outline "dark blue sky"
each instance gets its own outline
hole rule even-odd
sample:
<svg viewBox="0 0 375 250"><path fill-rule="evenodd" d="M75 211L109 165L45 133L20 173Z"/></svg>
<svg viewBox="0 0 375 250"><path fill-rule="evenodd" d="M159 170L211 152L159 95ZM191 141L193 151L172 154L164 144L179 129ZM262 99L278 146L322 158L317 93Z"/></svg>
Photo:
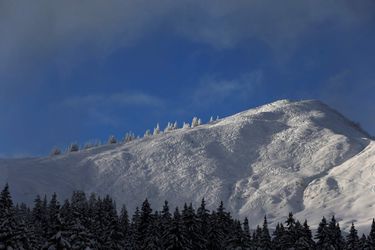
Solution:
<svg viewBox="0 0 375 250"><path fill-rule="evenodd" d="M361 124L370 134L375 134L375 31L375 2L371 0L355 1L344 0L328 1L324 0L250 1L112 1L63 1L59 2L37 1L32 3L5 1L0 2L0 30L2 37L0 44L0 157L14 157L28 155L47 155L53 146L66 147L71 141L83 144L92 139L106 140L109 135L113 134L120 138L129 130L143 136L145 129L152 129L158 121L163 128L168 121L191 121L192 116L200 116L205 122L212 116L225 116L266 103L280 99L320 99Z"/></svg>

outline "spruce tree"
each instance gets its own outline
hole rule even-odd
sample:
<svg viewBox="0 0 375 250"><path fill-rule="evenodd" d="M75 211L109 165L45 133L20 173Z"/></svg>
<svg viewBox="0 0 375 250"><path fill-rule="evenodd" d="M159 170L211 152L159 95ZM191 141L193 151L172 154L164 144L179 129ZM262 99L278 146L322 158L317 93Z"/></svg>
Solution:
<svg viewBox="0 0 375 250"><path fill-rule="evenodd" d="M140 217L140 222L138 230L139 232L139 239L138 239L141 244L141 248L143 249L147 249L147 247L151 244L155 245L159 245L160 244L156 242L157 240L153 235L156 231L154 227L154 218L152 214L152 210L150 204L146 198L142 205Z"/></svg>
<svg viewBox="0 0 375 250"><path fill-rule="evenodd" d="M184 210L183 208L182 214L182 218L183 230L182 232L185 237L188 241L188 245L184 247L187 247L185 248L197 249L197 250L206 248L205 247L205 240L200 233L200 230L197 217L191 203L188 207L185 202Z"/></svg>
<svg viewBox="0 0 375 250"><path fill-rule="evenodd" d="M226 249L241 249L243 246L243 233L240 221L235 221L232 226L231 233L230 231L229 238L226 245Z"/></svg>
<svg viewBox="0 0 375 250"><path fill-rule="evenodd" d="M210 210L206 209L206 204L204 198L202 198L200 207L197 210L197 220L199 233L204 240L205 238L206 243L204 244L207 244L207 240L209 227L209 211Z"/></svg>
<svg viewBox="0 0 375 250"><path fill-rule="evenodd" d="M286 221L285 235L284 237L286 238L285 241L288 245L287 247L293 247L295 243L298 239L298 236L296 230L296 222L293 216L293 214L294 213L290 212Z"/></svg>
<svg viewBox="0 0 375 250"><path fill-rule="evenodd" d="M140 216L140 212L138 207L136 207L135 211L132 217L132 221L130 225L129 232L129 239L127 243L126 244L127 249L132 249L136 250L141 248L141 244L139 241L140 236L139 235Z"/></svg>
<svg viewBox="0 0 375 250"><path fill-rule="evenodd" d="M160 218L160 222L161 240L163 247L165 243L164 242L165 239L169 239L169 229L171 225L172 221L172 216L169 210L169 208L168 201L165 201L161 212Z"/></svg>
<svg viewBox="0 0 375 250"><path fill-rule="evenodd" d="M304 240L306 244L306 248L304 249L315 249L315 241L313 239L312 233L309 226L307 222L307 220L305 220L303 226L303 234Z"/></svg>
<svg viewBox="0 0 375 250"><path fill-rule="evenodd" d="M329 238L329 244L335 249L343 249L345 245L344 242L339 225L336 221L335 216L332 216L331 220L328 225L327 229L327 233Z"/></svg>
<svg viewBox="0 0 375 250"><path fill-rule="evenodd" d="M152 222L149 227L148 227L146 232L146 236L142 245L144 250L145 249L149 249L160 250L164 249L163 246L161 238L162 238L162 234L160 230L161 222L160 217L158 212L156 211L152 216Z"/></svg>
<svg viewBox="0 0 375 250"><path fill-rule="evenodd" d="M249 223L247 217L245 217L243 224L243 247L246 249L250 249L252 246L250 230Z"/></svg>
<svg viewBox="0 0 375 250"><path fill-rule="evenodd" d="M262 234L262 230L260 226L258 224L257 227L255 231L253 233L253 243L254 249L260 250L261 248L262 250L262 244L261 240Z"/></svg>
<svg viewBox="0 0 375 250"><path fill-rule="evenodd" d="M230 227L231 219L230 213L226 212L222 201L221 201L219 206L216 212L216 219L217 227L223 237L224 246L225 246L229 236L229 231Z"/></svg>
<svg viewBox="0 0 375 250"><path fill-rule="evenodd" d="M297 237L297 240L294 247L296 250L313 249L314 249L314 243L312 239L312 235L306 220L305 221L303 227L297 219L295 226L295 229Z"/></svg>
<svg viewBox="0 0 375 250"><path fill-rule="evenodd" d="M352 223L349 233L346 238L346 242L345 249L359 249L359 240L357 230L355 228L354 223Z"/></svg>
<svg viewBox="0 0 375 250"><path fill-rule="evenodd" d="M374 249L375 250L375 219L372 220L371 229L367 239L368 245L368 246L370 249Z"/></svg>
<svg viewBox="0 0 375 250"><path fill-rule="evenodd" d="M359 249L365 250L369 249L366 236L364 235L366 234L362 234L362 236L359 240Z"/></svg>
<svg viewBox="0 0 375 250"><path fill-rule="evenodd" d="M271 239L268 228L268 224L266 216L264 216L264 220L263 224L261 237L260 241L262 246L262 249L267 250L271 250Z"/></svg>
<svg viewBox="0 0 375 250"><path fill-rule="evenodd" d="M67 228L64 222L61 217L60 212L60 208L56 198L56 195L54 194L48 207L48 217L47 242L43 245L43 249L50 250L48 249L53 249L66 250L71 248L70 243L66 237L67 233Z"/></svg>
<svg viewBox="0 0 375 250"><path fill-rule="evenodd" d="M125 205L123 205L120 212L119 221L119 225L121 229L121 231L124 237L124 241L127 241L129 236L129 227L130 227L129 223L129 219L127 210Z"/></svg>
<svg viewBox="0 0 375 250"><path fill-rule="evenodd" d="M31 239L33 243L32 244L38 248L39 247L43 246L45 242L45 238L47 237L47 227L48 221L46 208L45 208L40 196L38 194L36 198L34 201L34 206L32 210L31 217L31 223L33 227L35 234L35 238Z"/></svg>
<svg viewBox="0 0 375 250"><path fill-rule="evenodd" d="M71 203L66 201L64 205L68 212L68 216L64 216L66 221L65 221L69 226L70 231L69 234L69 239L72 249L92 249L95 245L94 237L90 231L91 220L88 216L88 205L85 193L81 191L74 191L71 197Z"/></svg>
<svg viewBox="0 0 375 250"><path fill-rule="evenodd" d="M216 250L224 249L223 242L224 236L222 230L218 230L220 229L217 227L218 222L218 218L216 212L214 211L212 211L211 216L210 214L209 220L207 236L207 243L206 245L207 249L212 250L218 249Z"/></svg>
<svg viewBox="0 0 375 250"><path fill-rule="evenodd" d="M167 250L174 250L187 249L186 246L188 246L188 241L184 236L182 232L182 225L181 216L179 211L177 207L176 208L173 218L172 222L167 230L166 234L163 236L164 248Z"/></svg>
<svg viewBox="0 0 375 250"><path fill-rule="evenodd" d="M15 211L13 205L12 199L10 193L8 184L6 184L0 195L0 249L17 249L18 245L17 239L18 235L17 236L17 231L18 226L15 219Z"/></svg>
<svg viewBox="0 0 375 250"><path fill-rule="evenodd" d="M275 230L273 233L272 245L273 249L278 250L285 249L284 245L283 244L283 239L285 236L285 230L283 226L283 224L277 223Z"/></svg>
<svg viewBox="0 0 375 250"><path fill-rule="evenodd" d="M102 201L99 207L99 211L98 215L102 217L98 220L100 220L101 232L102 230L101 237L101 242L102 248L107 249L123 249L123 237L120 226L115 204L110 196L107 195Z"/></svg>
<svg viewBox="0 0 375 250"><path fill-rule="evenodd" d="M319 250L329 249L330 247L330 243L328 231L327 227L327 222L325 218L326 217L323 217L318 227L317 232L315 236L316 241L317 239L316 245L316 249Z"/></svg>

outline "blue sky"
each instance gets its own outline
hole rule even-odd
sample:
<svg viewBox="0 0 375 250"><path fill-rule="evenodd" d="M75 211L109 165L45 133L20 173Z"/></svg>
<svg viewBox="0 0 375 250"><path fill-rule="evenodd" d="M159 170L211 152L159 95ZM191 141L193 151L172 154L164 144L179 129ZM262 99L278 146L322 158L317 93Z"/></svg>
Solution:
<svg viewBox="0 0 375 250"><path fill-rule="evenodd" d="M2 35L0 46L0 157L14 157L36 155L47 155L52 147L57 146L63 148L71 142L84 143L93 139L106 140L111 133L120 138L129 130L143 136L145 129L152 129L158 121L163 128L168 121L191 121L192 116L200 116L204 121L213 116L225 116L279 99L319 99L361 124L370 134L375 134L375 46L375 2L371 0L353 1L346 0L226 1L144 1L37 1L32 3L25 1L1 1L0 6L0 31Z"/></svg>

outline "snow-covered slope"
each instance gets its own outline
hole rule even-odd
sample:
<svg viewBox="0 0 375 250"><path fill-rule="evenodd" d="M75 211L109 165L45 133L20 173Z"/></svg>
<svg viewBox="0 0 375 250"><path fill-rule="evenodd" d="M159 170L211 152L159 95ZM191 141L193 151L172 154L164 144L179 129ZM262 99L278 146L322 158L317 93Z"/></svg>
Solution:
<svg viewBox="0 0 375 250"><path fill-rule="evenodd" d="M352 217L357 219L359 224L368 225L374 215L375 192L375 143L369 139L367 135L347 119L321 102L311 100L296 102L281 100L210 123L193 128L175 130L158 135L133 141L125 144L109 145L60 156L40 158L0 160L0 185L9 182L15 201L32 202L37 193L44 194L56 191L61 198L68 197L72 190L76 189L103 194L111 194L119 204L124 203L131 209L140 204L147 196L155 208L159 208L166 198L173 205L180 205L190 201L198 205L204 196L210 208L216 207L222 199L227 207L235 216L243 217L247 216L254 223L260 223L265 213L271 222L282 221L290 210L298 217L307 217L312 225L317 224L322 215L336 214L340 218L348 219L341 224L344 228Z"/></svg>

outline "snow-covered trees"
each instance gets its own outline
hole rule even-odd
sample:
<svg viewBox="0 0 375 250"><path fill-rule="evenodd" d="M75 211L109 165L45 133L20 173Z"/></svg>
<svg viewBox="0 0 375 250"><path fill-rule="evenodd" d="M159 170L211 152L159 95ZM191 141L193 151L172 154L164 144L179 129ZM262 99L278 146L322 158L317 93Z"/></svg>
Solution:
<svg viewBox="0 0 375 250"><path fill-rule="evenodd" d="M6 184L0 195L0 249L16 249L19 242L17 242L17 227L14 209L12 200L10 195L9 188L8 184Z"/></svg>
<svg viewBox="0 0 375 250"><path fill-rule="evenodd" d="M61 150L59 148L55 147L54 147L51 152L50 155L53 156L60 155L61 154Z"/></svg>
<svg viewBox="0 0 375 250"><path fill-rule="evenodd" d="M184 121L183 126L182 128L185 129L190 128L190 124L189 123L185 123Z"/></svg>
<svg viewBox="0 0 375 250"><path fill-rule="evenodd" d="M79 151L79 145L76 143L71 143L68 148L68 152L75 152Z"/></svg>
<svg viewBox="0 0 375 250"><path fill-rule="evenodd" d="M349 233L346 238L346 242L345 249L359 249L359 244L360 244L357 231L355 228L354 223L352 223Z"/></svg>
<svg viewBox="0 0 375 250"><path fill-rule="evenodd" d="M123 142L124 140L124 144L125 143L135 140L133 139L136 139L136 137L134 133L130 132L126 133Z"/></svg>
<svg viewBox="0 0 375 250"><path fill-rule="evenodd" d="M271 237L269 233L266 216L262 226L249 225L247 218L242 223L238 220L232 218L221 203L217 210L210 212L206 207L204 198L196 211L192 205L185 204L181 211L176 208L172 217L167 200L161 211L153 211L148 200L144 201L140 210L137 208L130 221L126 208L124 206L118 216L114 201L108 196L102 198L92 194L88 200L84 192L76 191L72 194L71 199L64 202L62 207L54 193L48 203L47 198L41 199L39 195L35 200L34 206L31 210L24 204L14 206L11 197L7 184L0 195L0 249L114 249L233 249L351 249L373 249L375 221L367 238L364 234L360 239L353 223L345 240L334 216L329 222L323 218L316 233L316 244L312 239L312 234L306 221L302 224L290 213L285 223L278 223ZM255 228L252 238L250 234L251 228Z"/></svg>
<svg viewBox="0 0 375 250"><path fill-rule="evenodd" d="M191 124L192 129L193 128L201 124L199 124L199 119L197 117L193 117Z"/></svg>
<svg viewBox="0 0 375 250"><path fill-rule="evenodd" d="M110 135L112 136L109 136L108 140L108 144L116 144L117 142L117 140L115 136L114 135Z"/></svg>
<svg viewBox="0 0 375 250"><path fill-rule="evenodd" d="M145 132L144 137L148 137L151 136L151 133L149 129L148 128Z"/></svg>
<svg viewBox="0 0 375 250"><path fill-rule="evenodd" d="M157 135L160 134L160 127L158 122L155 128L154 127L153 135Z"/></svg>

